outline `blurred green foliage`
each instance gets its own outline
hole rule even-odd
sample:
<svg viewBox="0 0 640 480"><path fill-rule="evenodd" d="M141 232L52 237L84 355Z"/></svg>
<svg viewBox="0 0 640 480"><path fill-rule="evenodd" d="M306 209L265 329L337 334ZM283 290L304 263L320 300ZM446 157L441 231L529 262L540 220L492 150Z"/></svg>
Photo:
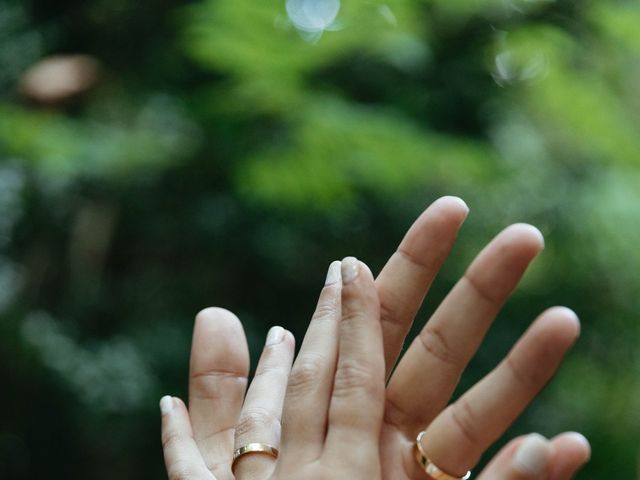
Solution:
<svg viewBox="0 0 640 480"><path fill-rule="evenodd" d="M284 1L198 0L187 5L170 0L144 2L63 0L55 5L36 1L0 0L0 372L5 381L0 418L0 478L141 479L163 478L156 402L165 392L184 395L192 317L201 306L220 305L234 310L244 322L255 355L269 326L282 323L301 339L329 261L352 253L379 270L415 216L440 194L456 194L466 199L472 210L454 253L433 288L418 323L432 311L483 244L508 223L522 220L540 226L548 245L496 323L460 386L466 387L490 370L537 313L551 304L571 305L583 319L583 335L556 379L508 434L537 430L549 436L565 428L583 431L594 445L593 459L578 478L638 478L640 363L638 315L640 294L640 5L634 1L466 0L342 0L336 19L317 29L300 29L288 15ZM25 69L49 55L80 52L94 56L102 65L98 85L72 102L44 108L18 92Z"/></svg>

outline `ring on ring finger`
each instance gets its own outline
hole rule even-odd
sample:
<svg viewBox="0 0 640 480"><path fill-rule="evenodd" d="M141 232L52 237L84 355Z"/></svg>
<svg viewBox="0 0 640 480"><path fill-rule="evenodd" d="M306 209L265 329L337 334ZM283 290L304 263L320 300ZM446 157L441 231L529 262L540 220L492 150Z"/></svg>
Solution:
<svg viewBox="0 0 640 480"><path fill-rule="evenodd" d="M415 442L414 449L415 457L417 461L424 470L426 474L435 480L468 480L471 476L471 472L469 471L462 477L457 477L444 472L429 459L424 450L422 444L422 439L425 435L425 431L421 431L418 435Z"/></svg>
<svg viewBox="0 0 640 480"><path fill-rule="evenodd" d="M236 463L237 460L244 455L249 454L260 454L269 455L277 459L279 454L278 449L271 445L264 443L255 442L240 447L235 450L233 454L232 468L232 472L234 472Z"/></svg>

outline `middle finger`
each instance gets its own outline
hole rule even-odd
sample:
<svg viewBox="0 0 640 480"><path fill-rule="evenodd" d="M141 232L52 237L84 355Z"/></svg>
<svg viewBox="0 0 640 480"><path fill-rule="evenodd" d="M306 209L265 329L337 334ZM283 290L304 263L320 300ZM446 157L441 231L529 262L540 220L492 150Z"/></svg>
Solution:
<svg viewBox="0 0 640 480"><path fill-rule="evenodd" d="M438 416L426 429L422 446L431 460L445 471L460 475L475 465L485 450L508 428L555 373L564 355L579 334L579 322L576 315L567 308L558 307L547 310L539 317L516 344L506 358L496 368Z"/></svg>

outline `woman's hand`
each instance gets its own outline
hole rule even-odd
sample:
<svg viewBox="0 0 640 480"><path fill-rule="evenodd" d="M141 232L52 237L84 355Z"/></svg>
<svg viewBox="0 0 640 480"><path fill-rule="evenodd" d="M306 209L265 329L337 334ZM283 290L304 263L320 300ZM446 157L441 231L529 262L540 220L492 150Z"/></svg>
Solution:
<svg viewBox="0 0 640 480"><path fill-rule="evenodd" d="M418 479L429 478L414 459L412 449L417 433L426 429L422 446L430 460L448 473L460 475L473 466L481 454L509 425L555 371L562 356L578 333L578 324L574 314L566 309L551 309L537 320L500 366L451 406L444 408L464 367L477 348L489 325L530 262L542 247L541 235L532 227L519 225L506 228L475 260L463 278L444 301L400 362L388 385L380 447L384 478ZM190 389L192 422L196 441L210 470L222 478L227 478L220 469L228 468L233 447L233 433L244 390L248 360L245 340L237 320L229 321L229 314L219 310L209 310L200 316L194 336ZM460 225L466 215L466 206L459 199L443 198L433 204L415 223L376 281L376 288L381 300L382 324L387 374L391 371L407 331L438 269L448 254ZM581 435L568 433L548 441L536 436L515 440L501 451L483 474L483 479L568 479L589 457L589 446ZM339 296L334 282L324 289L290 380L287 410L305 407L324 384L316 381L331 363L331 352L335 352L338 344ZM272 366L266 367L269 347L265 351L238 425L236 446L251 441L277 444L280 402L293 349L292 344L272 356ZM267 478L273 470L273 459L262 455L246 455L237 461L237 478ZM305 432L318 431L323 419L311 416ZM198 386L200 377L210 379L214 385L205 390ZM277 371L281 375L269 374L271 381L260 381L264 371ZM226 376L201 374L215 371L236 372ZM341 452L353 460L353 449ZM216 343L217 349L207 349L207 342ZM219 320L204 321L205 316L217 316ZM255 384L264 386L256 389L262 394L252 394ZM268 412L264 408L265 402L274 403ZM196 431L214 429L202 435ZM250 405L260 403L256 412ZM196 399L203 396L209 399L203 402Z"/></svg>
<svg viewBox="0 0 640 480"><path fill-rule="evenodd" d="M241 325L233 315L219 308L202 311L196 320L190 380L190 419L184 404L176 398L164 397L161 402L163 417L163 443L170 480L241 479L362 479L373 480L381 478L379 438L384 406L384 363L378 299L373 278L368 268L353 257L332 265L329 285L323 290L313 323L290 377L289 373L294 347L293 335L278 327L270 331L256 374L242 406L248 367L248 356ZM233 448L257 442L280 449L280 454L254 454L242 456L234 463L232 457ZM324 345L327 334L325 327L330 329L331 343ZM314 330L324 342L316 343L313 337ZM283 428L280 440L281 412Z"/></svg>

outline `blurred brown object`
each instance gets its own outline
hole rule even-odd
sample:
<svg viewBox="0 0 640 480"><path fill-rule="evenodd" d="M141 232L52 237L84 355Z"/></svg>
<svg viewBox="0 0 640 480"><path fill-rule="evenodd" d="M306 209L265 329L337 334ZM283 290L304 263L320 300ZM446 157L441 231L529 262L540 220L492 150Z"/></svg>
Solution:
<svg viewBox="0 0 640 480"><path fill-rule="evenodd" d="M48 106L58 106L66 104L76 99L81 95L91 89L97 83L99 72L99 62L90 55L77 55L57 55L43 59L32 66L23 74L19 84L20 93L36 103Z"/></svg>

